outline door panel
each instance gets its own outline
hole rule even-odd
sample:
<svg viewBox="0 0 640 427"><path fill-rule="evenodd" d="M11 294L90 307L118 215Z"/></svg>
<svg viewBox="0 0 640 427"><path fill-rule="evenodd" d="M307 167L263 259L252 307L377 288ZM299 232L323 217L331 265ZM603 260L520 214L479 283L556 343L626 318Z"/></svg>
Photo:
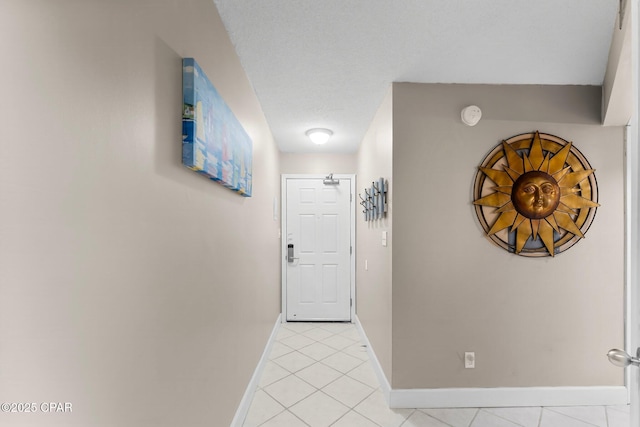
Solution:
<svg viewBox="0 0 640 427"><path fill-rule="evenodd" d="M340 179L340 185L325 185L322 178L287 178L285 182L286 192L286 218L285 229L287 245L293 244L294 259L287 263L284 271L286 314L287 320L300 320L351 321L351 179Z"/></svg>

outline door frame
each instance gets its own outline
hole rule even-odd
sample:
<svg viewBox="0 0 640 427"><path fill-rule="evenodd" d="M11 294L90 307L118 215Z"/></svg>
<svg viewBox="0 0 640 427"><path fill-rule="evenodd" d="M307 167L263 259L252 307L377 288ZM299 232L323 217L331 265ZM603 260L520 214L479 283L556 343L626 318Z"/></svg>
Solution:
<svg viewBox="0 0 640 427"><path fill-rule="evenodd" d="M640 9L638 0L633 0L630 5L631 39L632 85L633 113L625 133L625 155L626 203L625 210L626 218L625 229L626 243L625 276L626 288L625 345L627 352L635 356L636 350L640 345L640 330L638 326L640 321L640 270L638 260L640 253L640 200L638 196L640 189L640 132L639 128L640 122L640 73L638 43L640 36ZM631 368L626 371L625 382L628 390L630 403L630 426L640 425L640 368Z"/></svg>
<svg viewBox="0 0 640 427"><path fill-rule="evenodd" d="M328 175L316 174L282 174L281 177L281 271L281 315L282 323L287 323L287 289L286 285L287 257L287 245L286 236L287 230L286 226L287 222L287 179L325 179ZM356 185L356 174L333 174L334 179L350 179L350 197L349 208L350 216L349 220L350 228L350 245L352 249L350 255L350 296L351 300L350 313L351 323L354 323L356 310L355 263L356 258L355 235L356 230L355 211L355 202L354 197Z"/></svg>

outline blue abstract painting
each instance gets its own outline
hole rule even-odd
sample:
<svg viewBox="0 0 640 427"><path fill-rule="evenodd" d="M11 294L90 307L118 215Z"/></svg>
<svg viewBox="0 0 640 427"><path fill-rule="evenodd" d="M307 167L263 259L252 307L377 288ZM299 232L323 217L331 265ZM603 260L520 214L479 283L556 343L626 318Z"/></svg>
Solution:
<svg viewBox="0 0 640 427"><path fill-rule="evenodd" d="M193 58L183 58L183 110L182 161L185 166L247 197L252 196L252 141L240 123L197 63Z"/></svg>

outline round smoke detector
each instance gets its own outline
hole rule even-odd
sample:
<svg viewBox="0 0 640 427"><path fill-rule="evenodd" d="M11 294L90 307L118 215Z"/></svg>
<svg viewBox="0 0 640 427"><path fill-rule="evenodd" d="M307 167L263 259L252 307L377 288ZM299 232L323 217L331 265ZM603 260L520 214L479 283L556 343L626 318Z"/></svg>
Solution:
<svg viewBox="0 0 640 427"><path fill-rule="evenodd" d="M474 126L480 121L482 114L481 110L478 106L474 105L470 105L461 110L461 119L464 124L468 126Z"/></svg>

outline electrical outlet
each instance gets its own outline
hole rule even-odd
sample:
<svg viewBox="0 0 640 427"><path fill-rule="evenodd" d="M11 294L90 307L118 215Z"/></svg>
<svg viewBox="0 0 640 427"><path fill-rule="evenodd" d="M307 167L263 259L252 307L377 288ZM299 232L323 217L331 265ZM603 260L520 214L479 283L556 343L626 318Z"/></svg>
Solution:
<svg viewBox="0 0 640 427"><path fill-rule="evenodd" d="M476 368L475 367L475 352L465 352L464 360L465 364L465 368L470 369Z"/></svg>

